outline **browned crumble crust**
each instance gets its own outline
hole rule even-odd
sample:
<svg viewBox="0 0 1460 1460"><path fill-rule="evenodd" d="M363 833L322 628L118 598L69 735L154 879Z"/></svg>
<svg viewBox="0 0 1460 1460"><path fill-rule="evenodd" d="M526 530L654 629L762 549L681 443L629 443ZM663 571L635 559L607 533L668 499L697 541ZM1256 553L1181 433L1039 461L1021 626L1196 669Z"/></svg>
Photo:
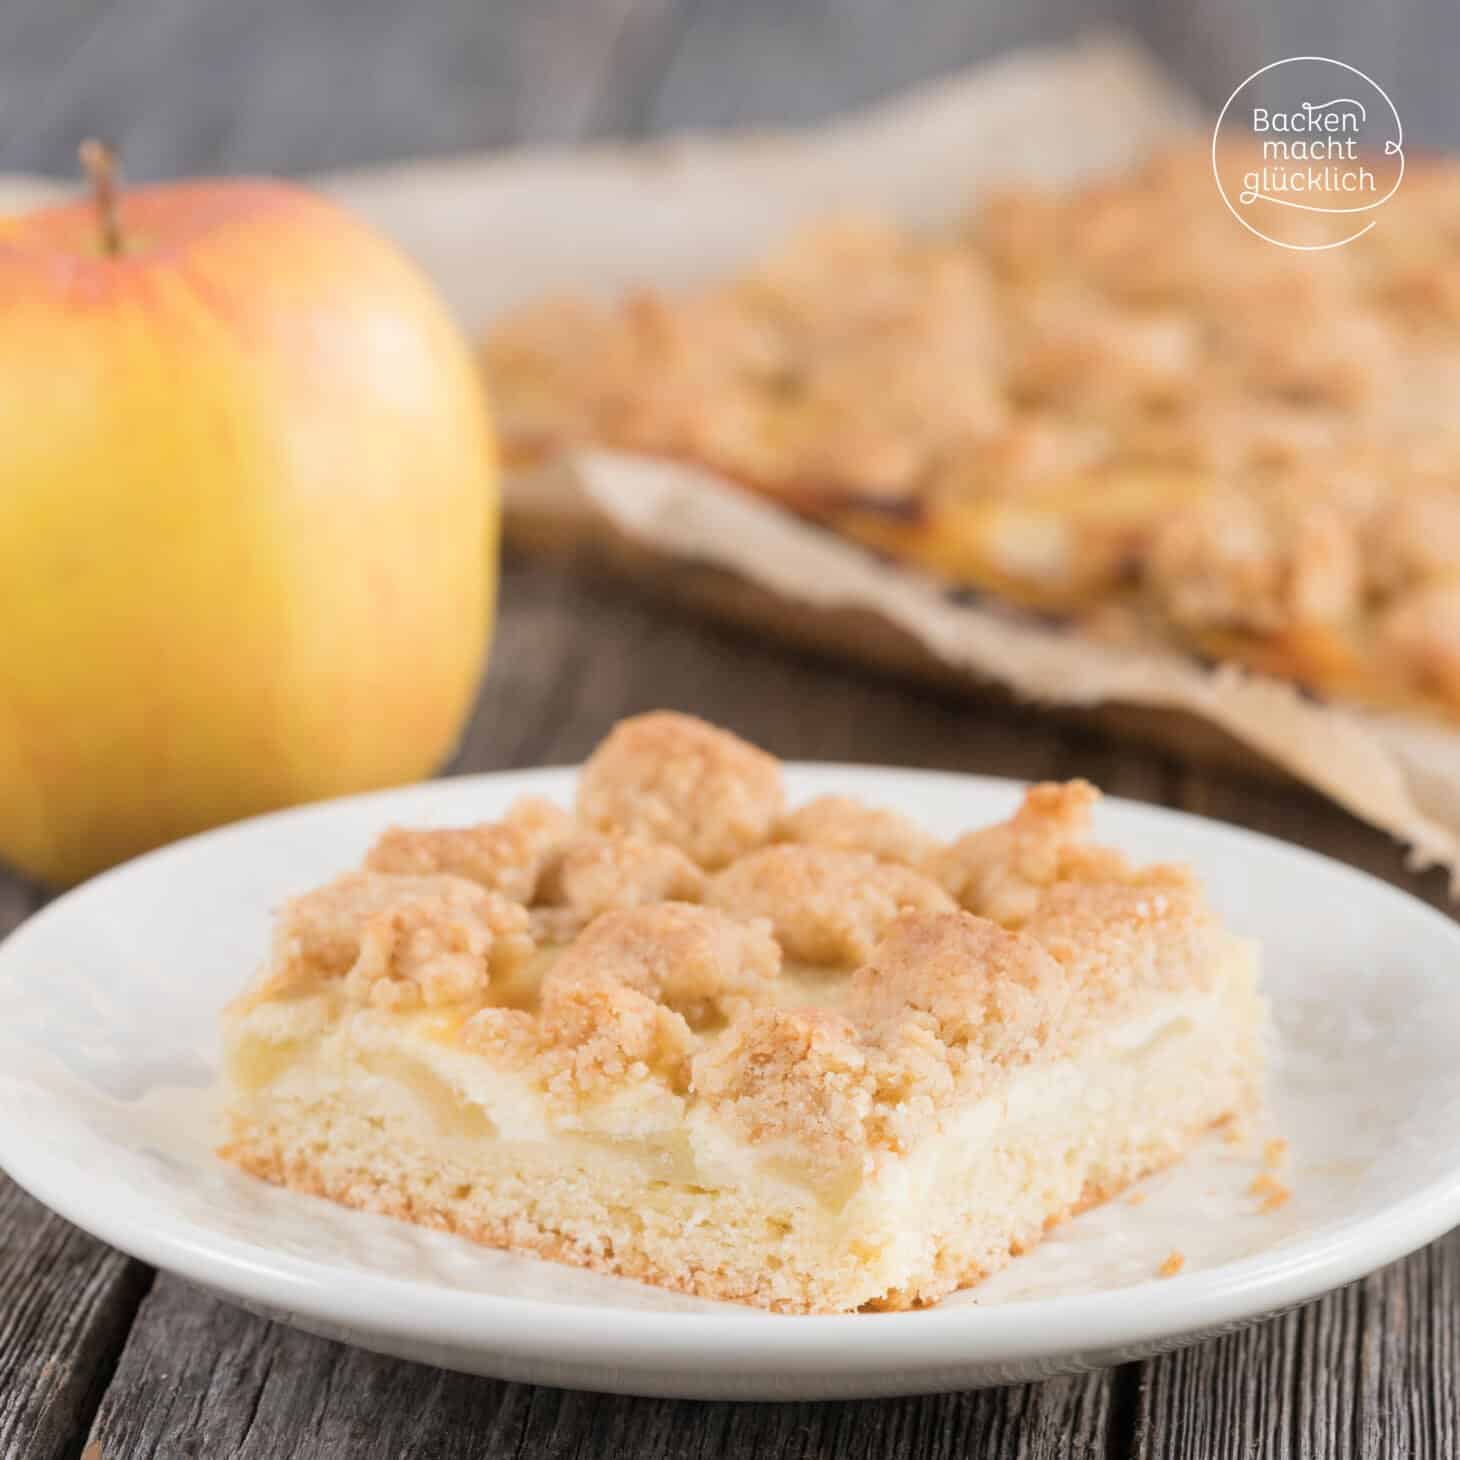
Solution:
<svg viewBox="0 0 1460 1460"><path fill-rule="evenodd" d="M464 1043L539 1061L547 1083L610 1084L629 1070L676 1085L679 1062L698 1048L692 1089L704 1105L756 1103L753 1129L800 1130L814 1063L837 1069L837 1129L869 1147L894 1139L883 1105L930 1115L936 1102L890 1097L889 1090L943 1096L1062 1046L1142 993L1200 983L1213 924L1194 881L1180 868L1134 868L1118 853L1086 841L1097 792L1085 782L1034 785L1010 819L920 853L932 876L867 852L789 842L754 846L782 821L779 765L769 756L689 716L658 713L620 724L585 768L578 813L598 826L622 823L619 835L573 833L570 819L537 803L518 803L503 821L462 831L391 831L369 854L367 866L472 868L498 885L531 886L541 902L516 902L458 874L354 872L289 904L281 914L273 959L254 998L283 996L336 980L354 1000L387 1010L450 1006L465 1018ZM534 952L533 926L566 913L569 939L541 976L536 1008L500 1007L494 989ZM782 959L844 971L835 1011L778 1008ZM713 862L740 839L741 853L708 880L680 845ZM515 870L499 853L510 841L520 848ZM813 828L829 821L826 803L814 803ZM667 840L644 838L652 824Z"/></svg>
<svg viewBox="0 0 1460 1460"><path fill-rule="evenodd" d="M524 907L492 893L477 890L474 896L452 896L439 893L405 897L370 917L362 929L359 955L344 978L347 993L382 1010L406 1010L422 1002L429 1007L453 1005L487 996L492 969L503 972L532 954L534 944L528 933L529 920Z"/></svg>
<svg viewBox="0 0 1460 1460"><path fill-rule="evenodd" d="M366 856L365 867L371 871L396 875L450 874L470 881L522 903L532 899L543 864L558 842L572 834L572 819L559 808L541 798L529 797L517 801L502 821L465 828L417 830L395 827L385 831Z"/></svg>
<svg viewBox="0 0 1460 1460"><path fill-rule="evenodd" d="M707 869L717 869L766 841L782 810L783 794L779 763L772 757L732 735L681 713L657 712L622 722L585 764L579 783L576 814L587 827L607 835L631 835L671 843Z"/></svg>
<svg viewBox="0 0 1460 1460"><path fill-rule="evenodd" d="M907 911L954 910L954 903L937 884L901 865L881 861L865 853L787 844L773 846L745 856L710 880L705 899L739 919L767 918L787 957L804 963L853 967L870 957L879 940L900 914Z"/></svg>
<svg viewBox="0 0 1460 1460"><path fill-rule="evenodd" d="M650 907L608 913L595 920L555 962L543 980L544 995L578 984L610 984L629 988L702 1021L711 1009L724 1016L762 1001L768 986L781 970L781 951L764 919L735 921L714 909L669 902Z"/></svg>
<svg viewBox="0 0 1460 1460"><path fill-rule="evenodd" d="M674 846L628 837L580 835L564 843L543 870L536 891L538 927L554 942L566 941L602 913L665 901L697 901L703 892L705 877L699 867Z"/></svg>
<svg viewBox="0 0 1460 1460"><path fill-rule="evenodd" d="M1087 844L1092 808L1100 797L1096 788L1078 779L1067 784L1043 783L1032 787L1016 814L1006 822L970 832L930 858L928 871L968 910L1007 925L1018 925L1038 905L1044 889L1063 879L1121 878L1129 871L1125 858L1117 851Z"/></svg>
<svg viewBox="0 0 1460 1460"><path fill-rule="evenodd" d="M510 923L517 909L463 879L446 875L398 876L356 871L286 904L277 917L270 960L248 997L256 1001L296 993L319 982L347 975L360 959L367 931L377 919L401 904L411 902L430 907L435 918L445 924L460 916L487 926Z"/></svg>
<svg viewBox="0 0 1460 1460"><path fill-rule="evenodd" d="M1072 994L1057 962L1035 940L964 912L909 914L896 921L868 963L853 975L849 1012L882 1045L899 1049L922 1046L928 1036L960 1079L983 1084L992 1073L1062 1047L1074 1031L1063 1026Z"/></svg>
<svg viewBox="0 0 1460 1460"><path fill-rule="evenodd" d="M1017 184L987 189L967 224L926 234L873 218L833 218L805 229L735 276L672 293L641 289L614 307L573 299L542 300L496 323L483 354L510 461L534 461L589 443L697 463L853 539L953 582L1110 634L1232 660L1367 704L1460 715L1460 662L1429 647L1455 641L1449 594L1460 580L1460 438L1452 407L1460 377L1460 164L1414 159L1379 228L1339 250L1294 253L1249 237L1219 203L1207 141L1195 140L1124 174L1057 191ZM1251 163L1235 150L1222 166Z"/></svg>
<svg viewBox="0 0 1460 1460"><path fill-rule="evenodd" d="M784 812L778 762L740 740L684 715L654 714L621 724L585 768L575 816L533 800L517 803L501 821L459 830L391 830L374 846L365 865L280 910L271 961L235 1008L313 1023L426 1018L440 1047L526 1082L539 1093L550 1129L631 1137L699 1120L832 1191L938 1129L942 1114L1021 1066L1065 1057L1085 1038L1159 992L1207 987L1215 925L1192 878L1176 867L1141 868L1086 840L1096 792L1084 782L1033 786L1011 818L944 845L911 823L836 797ZM334 1189L322 1178L290 1169L287 1180L386 1211L397 1198ZM971 1278L962 1269L883 1305L928 1300ZM564 1241L569 1260L633 1271ZM472 1231L481 1240L542 1247L546 1239ZM251 1170L273 1169L240 1139L233 1155ZM684 1286L716 1292L707 1275Z"/></svg>
<svg viewBox="0 0 1460 1460"><path fill-rule="evenodd" d="M1290 1200L1292 1195L1291 1189L1276 1177L1269 1168L1258 1173L1248 1188L1248 1194L1259 1199L1258 1210L1265 1214L1278 1210Z"/></svg>
<svg viewBox="0 0 1460 1460"><path fill-rule="evenodd" d="M844 851L867 853L882 859L920 869L938 847L937 840L905 815L888 809L869 807L849 796L826 795L811 800L783 817L775 830L775 840Z"/></svg>

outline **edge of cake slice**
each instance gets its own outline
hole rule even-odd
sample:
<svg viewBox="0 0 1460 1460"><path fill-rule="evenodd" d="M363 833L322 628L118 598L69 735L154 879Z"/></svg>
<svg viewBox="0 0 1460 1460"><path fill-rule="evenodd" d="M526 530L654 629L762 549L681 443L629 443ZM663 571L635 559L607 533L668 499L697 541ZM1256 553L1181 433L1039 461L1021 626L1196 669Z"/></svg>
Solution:
<svg viewBox="0 0 1460 1460"><path fill-rule="evenodd" d="M227 1159L271 1182L504 1247L698 1294L799 1313L928 1304L995 1271L1058 1222L1182 1156L1209 1127L1246 1115L1260 1096L1265 1017L1255 947L1219 926L1190 873L1168 866L1140 868L1086 838L1095 791L1082 783L1034 786L1013 818L942 845L898 814L829 796L785 814L778 763L732 736L684 716L658 713L622 723L584 768L574 814L528 798L500 821L457 830L387 831L359 869L281 909L269 962L225 1015Z"/></svg>

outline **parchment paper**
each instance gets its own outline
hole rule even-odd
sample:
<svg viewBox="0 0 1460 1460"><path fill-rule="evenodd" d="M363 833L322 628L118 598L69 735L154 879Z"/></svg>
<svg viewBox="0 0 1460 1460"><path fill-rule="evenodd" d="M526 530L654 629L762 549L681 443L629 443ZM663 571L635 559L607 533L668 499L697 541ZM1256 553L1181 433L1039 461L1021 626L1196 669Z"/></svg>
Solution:
<svg viewBox="0 0 1460 1460"><path fill-rule="evenodd" d="M611 295L635 283L682 284L735 267L809 216L868 208L924 225L965 212L980 185L1006 176L1066 180L1131 163L1168 135L1200 124L1200 112L1139 51L1118 41L1100 40L1067 49L1017 55L840 122L806 132L676 140L629 146L524 151L334 175L317 181L398 239L429 270L468 330L480 331L504 308L564 286ZM1460 867L1460 735L1440 727L1318 704L1288 686L1224 668L1208 669L1172 652L1108 647L989 608L953 603L925 580L884 564L699 470L617 453L590 450L508 483L508 514L529 535L571 537L606 529L639 548L642 561L703 566L781 604L862 616L889 626L924 656L971 680L995 681L1032 700L1078 706L1117 704L1192 716L1222 731L1407 843L1418 863ZM0 179L0 208L20 207L53 193L58 184L34 179Z"/></svg>

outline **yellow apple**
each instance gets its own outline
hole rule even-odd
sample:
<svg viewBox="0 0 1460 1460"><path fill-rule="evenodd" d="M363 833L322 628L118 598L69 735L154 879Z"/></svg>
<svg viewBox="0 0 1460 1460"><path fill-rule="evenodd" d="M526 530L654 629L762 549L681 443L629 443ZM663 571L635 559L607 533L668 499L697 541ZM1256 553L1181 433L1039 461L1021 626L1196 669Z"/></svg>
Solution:
<svg viewBox="0 0 1460 1460"><path fill-rule="evenodd" d="M494 450L480 383L467 348L427 280L395 247L323 197L277 181L231 180L142 187L121 196L113 224L107 196L0 222L0 856L32 876L64 884L182 834L271 807L419 778L450 752L473 698L493 614L498 501Z"/></svg>

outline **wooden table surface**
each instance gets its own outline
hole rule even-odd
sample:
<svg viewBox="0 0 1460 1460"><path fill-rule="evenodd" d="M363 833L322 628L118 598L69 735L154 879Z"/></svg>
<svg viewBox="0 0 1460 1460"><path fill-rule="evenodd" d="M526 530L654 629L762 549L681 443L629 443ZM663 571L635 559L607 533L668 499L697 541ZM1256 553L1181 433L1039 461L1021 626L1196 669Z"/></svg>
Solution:
<svg viewBox="0 0 1460 1460"><path fill-rule="evenodd" d="M592 1396L456 1376L342 1347L257 1319L117 1254L54 1217L0 1178L0 1457L144 1457L584 1457L880 1456L1077 1457L1452 1457L1460 1453L1460 1232L1344 1291L1256 1328L1138 1365L1031 1386L900 1401L786 1406L673 1403ZM1068 35L1071 21L1137 13L1115 0L1093 13L1071 0L1004 6L946 0L907 9L851 0L532 0L489 6L454 0L425 5L117 3L103 9L75 0L9 0L0 13L0 167L63 169L80 135L97 130L121 144L138 175L204 167L300 169L517 140L820 115L1019 41ZM789 756L940 767L1024 777L1089 776L1114 793L1205 812L1332 853L1441 905L1440 879L1407 874L1397 848L1309 793L1200 769L1023 712L915 690L667 615L625 589L579 582L568 568L511 562L504 576L500 627L483 696L453 770L480 770L577 761L619 716L662 704L700 713ZM0 874L0 934L42 902L40 891ZM1206 51L1240 66L1251 45L1236 28ZM1154 36L1173 47L1170 19L1152 19Z"/></svg>

